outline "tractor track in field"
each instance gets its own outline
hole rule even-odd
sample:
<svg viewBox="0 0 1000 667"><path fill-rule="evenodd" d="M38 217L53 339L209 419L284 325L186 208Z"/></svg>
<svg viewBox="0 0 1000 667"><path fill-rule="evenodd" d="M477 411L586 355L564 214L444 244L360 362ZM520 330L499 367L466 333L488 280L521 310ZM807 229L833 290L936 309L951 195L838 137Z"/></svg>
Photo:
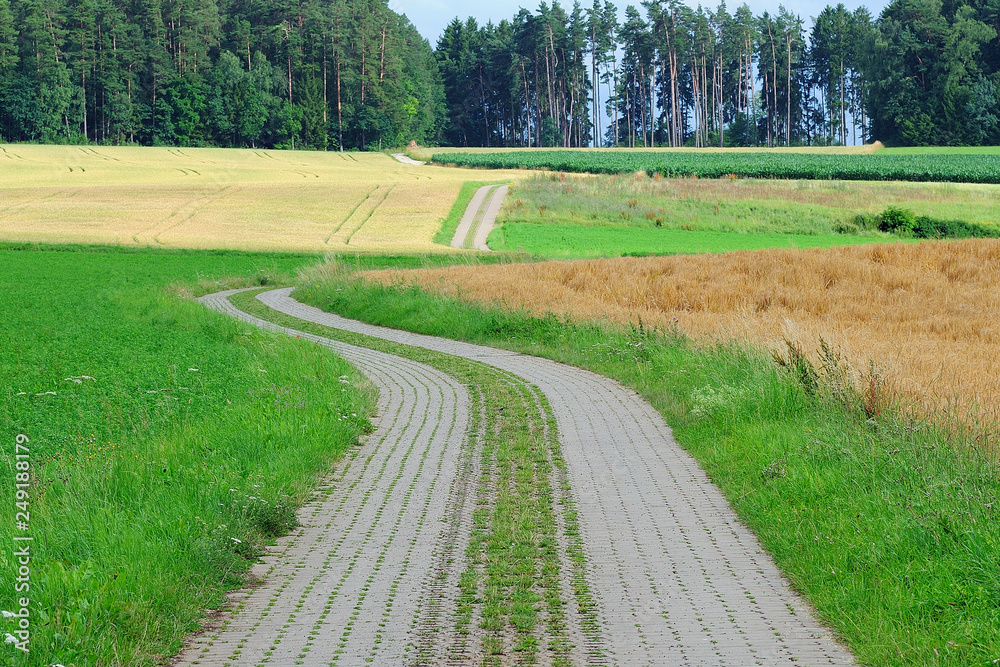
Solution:
<svg viewBox="0 0 1000 667"><path fill-rule="evenodd" d="M662 665L851 665L854 658L816 620L806 603L794 592L695 461L675 443L661 416L633 391L588 371L525 355L351 321L297 302L287 289L262 293L256 298L275 311L307 322L472 360L525 380L553 416L565 470L553 476L572 501L571 516L582 548L582 583L592 597L594 628L582 633L583 599L577 594L566 633L577 649L564 656L572 664ZM440 584L456 574L439 571L451 557L441 546L451 544L451 554L460 553L468 528L467 500L455 505L455 488L468 489L478 471L461 454L470 417L463 388L436 371L412 368L421 364L310 336L328 345L364 370L381 388L379 428L359 456L346 463L340 479L358 479L348 486L336 481L311 510L309 522L272 557L264 586L250 593L226 628L190 648L213 658L183 664L256 665L277 657L277 650L300 634L299 644L343 650L338 664L362 664L373 656L377 665L415 662L403 647L418 644L430 625L418 620L449 613L454 587ZM420 437L429 419L437 419L448 436L435 465L424 466L437 488L453 490L426 501L422 523L400 519L411 506L385 505L382 512L365 512L362 505L382 492L368 491L362 482L381 486L376 462L404 445L388 435L410 427ZM407 556L410 572L388 588L365 583L366 596L359 602L356 585L339 597L328 594L341 578L354 576L337 545L384 532L400 545L421 543L422 562ZM391 591L392 642L353 629L377 624ZM202 298L207 305L269 328L280 328L239 311L220 294ZM247 648L225 663L222 648L271 642L280 635L275 647L261 645L252 660ZM448 415L443 400L419 399L416 387L429 385L457 405ZM384 576L365 560L355 560L356 576L374 582ZM457 654L425 653L418 664L453 664ZM571 564L563 563L563 588L578 587ZM483 656L472 652L456 664L478 663ZM387 572L396 569L387 556L379 559ZM394 533L373 522L392 522ZM300 657L304 664L333 664ZM551 656L543 652L536 657L545 665ZM305 618L311 609L316 621L310 626ZM418 604L432 592L433 603ZM431 520L447 514L451 520ZM301 655L286 649L289 658Z"/></svg>

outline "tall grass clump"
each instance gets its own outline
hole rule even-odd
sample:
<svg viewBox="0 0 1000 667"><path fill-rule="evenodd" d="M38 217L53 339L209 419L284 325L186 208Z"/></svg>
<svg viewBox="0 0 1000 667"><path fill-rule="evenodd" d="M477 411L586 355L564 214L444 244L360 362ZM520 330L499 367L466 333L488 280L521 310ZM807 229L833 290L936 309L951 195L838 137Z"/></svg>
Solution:
<svg viewBox="0 0 1000 667"><path fill-rule="evenodd" d="M513 305L493 305L429 291L409 283L362 281L336 265L314 270L295 296L327 310L374 323L536 354L593 370L635 388L665 416L679 442L697 458L792 582L865 665L989 664L1000 656L1000 570L995 555L1000 547L1000 525L995 516L1000 474L995 456L976 450L969 433L908 416L902 399L883 383L880 368L851 367L833 343L805 347L800 341L784 342L776 358L757 347L729 342L695 343L674 320L654 326L605 322L530 312Z"/></svg>
<svg viewBox="0 0 1000 667"><path fill-rule="evenodd" d="M256 284L295 270L303 258L236 254L7 249L0 251L0 301L6 332L0 351L0 422L3 426L1 504L12 512L0 525L0 541L13 545L15 435L28 436L31 459L30 534L33 538L30 578L31 652L26 659L9 646L0 649L0 665L156 665L175 652L210 610L224 607L226 592L244 584L248 570L266 543L296 525L296 510L333 463L366 429L373 397L349 365L316 347L266 334L177 295L239 284ZM9 582L18 564L10 549L0 551L0 570ZM0 610L16 609L15 590L9 585L0 592Z"/></svg>

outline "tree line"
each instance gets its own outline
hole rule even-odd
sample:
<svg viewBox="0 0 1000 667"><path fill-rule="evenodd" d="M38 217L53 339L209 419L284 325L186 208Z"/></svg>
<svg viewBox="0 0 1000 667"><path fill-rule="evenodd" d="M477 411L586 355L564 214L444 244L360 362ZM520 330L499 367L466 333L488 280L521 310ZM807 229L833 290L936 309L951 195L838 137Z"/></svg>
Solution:
<svg viewBox="0 0 1000 667"><path fill-rule="evenodd" d="M864 7L850 13L842 4L826 7L810 21L782 7L775 13L754 14L745 3L730 13L723 1L715 10L690 7L675 0L647 0L626 9L622 17L609 1L594 0L589 8L542 3L535 13L523 9L511 19L480 27L473 19L452 21L436 46L450 123L443 130L446 143L468 146L761 146L854 144L878 139L889 145L1000 144L1000 5L993 0L894 0L876 20Z"/></svg>
<svg viewBox="0 0 1000 667"><path fill-rule="evenodd" d="M432 48L407 19L388 9L386 0L281 0L274 2L237 0L0 0L0 137L10 141L131 143L154 145L196 145L375 149L408 141L435 141L439 135L443 93Z"/></svg>
<svg viewBox="0 0 1000 667"><path fill-rule="evenodd" d="M786 9L756 14L744 3L731 13L723 2L713 10L669 0L644 0L621 13L607 0L592 0L592 5L545 3L495 24L455 19L432 48L409 21L379 0L0 0L0 139L10 141L122 143L369 150L415 142L464 146L756 146L852 144L878 139L888 144L1000 144L1000 4L993 0L895 0L876 18L864 9L829 6L808 20Z"/></svg>

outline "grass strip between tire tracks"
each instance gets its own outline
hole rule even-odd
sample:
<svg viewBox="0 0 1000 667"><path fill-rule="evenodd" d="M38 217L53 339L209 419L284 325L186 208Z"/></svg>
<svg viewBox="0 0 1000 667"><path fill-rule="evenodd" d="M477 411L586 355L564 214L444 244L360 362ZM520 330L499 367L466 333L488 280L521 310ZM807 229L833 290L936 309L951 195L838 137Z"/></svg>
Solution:
<svg viewBox="0 0 1000 667"><path fill-rule="evenodd" d="M540 391L514 375L465 359L314 324L272 310L255 299L259 289L234 295L229 299L239 309L273 323L422 362L455 377L468 387L475 419L470 436L477 441L472 449L480 458L480 477L476 492L471 535L460 580L458 606L447 627L423 635L452 637L444 647L418 642L416 660L428 664L443 651L457 659L482 654L482 665L501 665L504 656L514 655L522 665L540 661L556 665L572 665L568 614L578 618L589 647L599 643L596 610L584 576L583 552L553 416ZM571 599L576 609L566 610Z"/></svg>
<svg viewBox="0 0 1000 667"><path fill-rule="evenodd" d="M731 344L696 346L677 330L661 331L572 322L472 304L409 287L366 284L344 272L316 271L295 297L328 311L367 322L533 354L587 368L635 388L664 415L681 444L695 456L792 582L851 648L862 663L876 665L989 665L1000 656L1000 523L996 519L1000 472L995 457L977 454L973 435L901 418L876 395L868 396L848 385L834 352L823 367L796 373L784 372L767 355Z"/></svg>

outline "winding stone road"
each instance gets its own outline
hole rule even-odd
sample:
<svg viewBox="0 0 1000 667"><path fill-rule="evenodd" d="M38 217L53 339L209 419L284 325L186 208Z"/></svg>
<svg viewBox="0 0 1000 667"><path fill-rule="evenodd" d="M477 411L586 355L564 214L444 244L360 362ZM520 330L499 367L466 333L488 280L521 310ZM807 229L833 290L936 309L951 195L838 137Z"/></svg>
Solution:
<svg viewBox="0 0 1000 667"><path fill-rule="evenodd" d="M587 582L595 595L607 663L625 665L851 665L853 657L817 622L806 604L792 591L751 533L741 525L721 494L694 460L676 444L661 416L636 393L596 374L547 360L481 346L373 326L332 315L293 300L287 289L266 292L257 297L270 308L311 322L472 359L520 376L543 391L555 416L584 544ZM341 498L334 494L313 510L316 526L306 526L307 537L294 537L265 585L251 596L229 625L238 635L224 641L230 648L267 625L254 655L264 655L275 638L283 632L279 646L301 632L296 645L321 642L321 626L339 642L341 627L350 630L342 664L359 664L379 650L378 665L405 661L404 645L420 595L419 559L409 556L406 568L386 558L380 568L349 559L377 535L379 553L429 553L435 541L428 526L445 509L445 500L414 493L390 503L394 490L407 488L402 479L390 490L382 480L400 450L420 452L398 462L408 482L445 488L458 477L465 400L460 387L441 374L411 362L331 342L330 346L395 392L384 400L383 424L344 474L356 479ZM363 622L375 627L380 612L394 615L383 642L372 645L376 630L355 628ZM205 303L263 326L275 327L235 311L222 294L204 298ZM381 582L366 589L365 615L354 612L359 587L344 580ZM247 652L231 664L258 664ZM221 656L226 652L211 644L205 656ZM296 563L313 562L305 574L296 573ZM411 446L402 437L408 428L418 440ZM418 459L434 461L412 472ZM387 595L393 590L396 596L385 612ZM199 664L230 664L214 659ZM384 581L400 582L387 590Z"/></svg>

